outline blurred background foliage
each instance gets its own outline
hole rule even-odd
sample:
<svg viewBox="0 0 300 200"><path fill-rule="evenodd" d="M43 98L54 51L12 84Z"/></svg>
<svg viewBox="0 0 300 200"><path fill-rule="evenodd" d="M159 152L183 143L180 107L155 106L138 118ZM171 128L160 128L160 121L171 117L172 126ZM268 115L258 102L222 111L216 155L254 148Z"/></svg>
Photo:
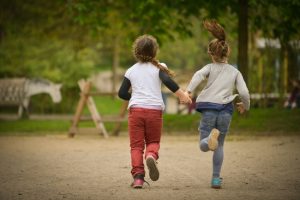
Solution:
<svg viewBox="0 0 300 200"><path fill-rule="evenodd" d="M43 112L69 112L73 110L78 98L78 92L77 81L82 78L86 78L95 73L105 70L112 70L114 74L119 69L125 69L131 66L134 62L131 52L131 45L136 37L145 33L154 35L159 41L160 47L159 60L165 63L178 74L186 74L189 81L192 73L211 61L206 52L207 43L213 38L203 28L201 24L204 18L215 18L224 26L232 51L229 62L239 68L247 81L251 93L268 93L277 92L281 94L289 91L289 79L300 79L300 31L299 0L271 0L267 1L251 0L224 0L220 1L204 0L144 0L57 0L51 1L29 0L24 1L14 0L0 0L0 77L41 77L63 83L63 102L59 105L43 107L52 103L46 95L32 98L33 101L43 102L37 109ZM281 49L276 48L269 42L262 48L257 47L256 42L258 38L278 39ZM245 38L242 28L243 24L239 24L243 19L246 23L247 33ZM240 58L241 51L245 56ZM117 77L113 76L114 82Z"/></svg>

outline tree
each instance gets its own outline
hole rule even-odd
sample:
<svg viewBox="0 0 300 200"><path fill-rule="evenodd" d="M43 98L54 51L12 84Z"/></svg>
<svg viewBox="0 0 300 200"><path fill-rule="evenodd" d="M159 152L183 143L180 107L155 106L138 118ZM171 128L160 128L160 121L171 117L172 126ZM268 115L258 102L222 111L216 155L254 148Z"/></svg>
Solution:
<svg viewBox="0 0 300 200"><path fill-rule="evenodd" d="M239 19L238 30L238 66L243 76L246 83L248 82L248 0L240 0L238 1L239 5L238 18Z"/></svg>
<svg viewBox="0 0 300 200"><path fill-rule="evenodd" d="M300 76L299 71L297 73L297 63L292 64L290 59L293 54L299 46L300 36L300 17L298 13L300 8L300 1L289 0L283 1L277 0L263 1L254 0L250 1L251 13L251 24L254 30L253 31L262 31L262 37L269 38L278 39L281 45L281 57L280 61L281 65L280 71L281 77L280 83L278 83L282 93L286 93L288 85L288 78L292 79L296 79Z"/></svg>
<svg viewBox="0 0 300 200"><path fill-rule="evenodd" d="M187 16L195 15L198 13L201 2L197 1L186 1L188 2L165 0L167 1L160 1L154 0L150 1L128 0L130 1L89 0L79 0L68 3L72 11L75 21L80 24L85 25L98 32L102 31L108 33L113 39L109 40L113 45L113 64L112 68L113 74L113 91L116 91L116 72L120 61L119 57L120 47L125 38L130 38L132 42L137 35L146 34L153 34L160 42L170 38L174 39L173 33L177 32L183 35L191 35L191 23L189 23Z"/></svg>
<svg viewBox="0 0 300 200"><path fill-rule="evenodd" d="M0 59L1 63L0 74L1 77L32 77L41 76L56 81L63 81L65 86L70 87L76 86L77 79L88 75L92 71L94 66L90 62L91 58L86 58L86 52L89 51L86 47L93 43L92 38L88 37L85 27L80 27L73 22L67 14L67 8L63 1L56 1L42 2L38 0L32 0L25 2L14 0L2 0L0 10L0 25L2 34L0 46ZM89 56L93 56L91 53Z"/></svg>

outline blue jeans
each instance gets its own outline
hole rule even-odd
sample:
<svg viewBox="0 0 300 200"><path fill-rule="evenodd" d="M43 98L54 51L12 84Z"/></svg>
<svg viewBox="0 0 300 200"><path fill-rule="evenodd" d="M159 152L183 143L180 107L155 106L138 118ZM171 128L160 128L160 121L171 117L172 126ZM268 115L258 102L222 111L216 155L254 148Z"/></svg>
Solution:
<svg viewBox="0 0 300 200"><path fill-rule="evenodd" d="M218 147L213 153L213 177L219 177L220 175L222 165L223 161L223 155L224 157L223 149L225 137L228 131L232 117L232 115L228 112L224 111L208 110L204 110L206 111L202 111L202 117L200 123L199 129L200 133L200 150L204 152L205 152L209 151L208 144L208 137L212 129L215 128L219 130L220 131L220 135L218 139Z"/></svg>

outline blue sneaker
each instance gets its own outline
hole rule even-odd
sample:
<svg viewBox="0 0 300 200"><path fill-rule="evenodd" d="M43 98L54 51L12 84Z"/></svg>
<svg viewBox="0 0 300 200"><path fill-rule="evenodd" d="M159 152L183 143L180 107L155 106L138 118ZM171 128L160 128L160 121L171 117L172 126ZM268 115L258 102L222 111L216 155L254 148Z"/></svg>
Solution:
<svg viewBox="0 0 300 200"><path fill-rule="evenodd" d="M222 180L222 178L218 177L214 177L213 179L212 177L211 186L212 188L219 189L221 188Z"/></svg>

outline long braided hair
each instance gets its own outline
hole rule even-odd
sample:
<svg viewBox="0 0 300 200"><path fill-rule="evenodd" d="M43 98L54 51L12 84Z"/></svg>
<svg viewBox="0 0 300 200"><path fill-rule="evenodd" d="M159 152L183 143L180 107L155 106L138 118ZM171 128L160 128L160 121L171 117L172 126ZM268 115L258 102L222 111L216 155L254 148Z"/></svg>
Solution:
<svg viewBox="0 0 300 200"><path fill-rule="evenodd" d="M159 48L157 41L153 36L149 35L141 35L143 36L139 36L135 41L132 48L133 54L136 60L143 63L148 62L150 62L155 66L161 70L165 72L170 76L174 76L174 74L172 71L165 67L161 65L157 59L155 58L158 50Z"/></svg>
<svg viewBox="0 0 300 200"><path fill-rule="evenodd" d="M211 41L210 42L208 46L208 54L210 54L216 62L223 62L227 61L227 59L230 53L230 49L229 45L226 40L226 36L224 28L214 20L204 20L203 23L204 28L208 30L208 31L216 38Z"/></svg>

